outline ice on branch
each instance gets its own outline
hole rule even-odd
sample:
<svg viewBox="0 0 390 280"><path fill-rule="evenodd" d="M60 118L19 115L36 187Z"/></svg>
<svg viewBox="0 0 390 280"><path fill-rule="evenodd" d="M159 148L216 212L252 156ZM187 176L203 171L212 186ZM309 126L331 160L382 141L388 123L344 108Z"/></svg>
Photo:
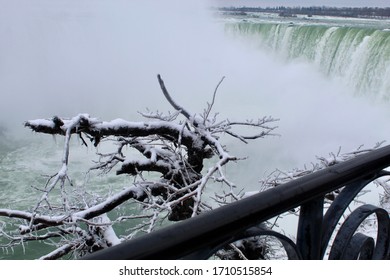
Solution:
<svg viewBox="0 0 390 280"><path fill-rule="evenodd" d="M222 140L222 135L229 135L243 143L274 134L276 118L264 117L257 120L237 121L218 118L218 113L213 113L213 106L216 101L217 91L223 80L219 82L213 93L211 101L202 113L195 114L174 100L159 74L157 79L164 97L173 108L173 112L164 113L148 111L141 114L146 120L135 122L118 118L110 121L103 121L86 114L80 114L72 118L63 118L57 115L51 118L25 121L25 126L37 133L64 136L63 154L59 161L61 165L57 173L49 177L45 185L35 189L38 201L27 210L0 209L0 215L9 219L17 230L10 233L5 225L0 228L0 234L10 242L5 247L41 240L54 246L53 252L43 255L43 259L61 258L67 255L78 257L119 243L137 235L151 232L161 224L178 221L192 217L219 205L211 205L212 200L205 196L205 189L215 182L224 185L227 193L237 198L236 187L239 183L232 180L226 172L224 166L239 159L235 156L230 154ZM110 151L102 153L97 149L95 162L87 172L98 171L102 174L113 173L119 176L129 176L131 183L120 190L114 190L103 195L90 187L74 188L69 170L72 154L70 142L72 137L79 137L81 145L100 147L109 143ZM254 134L241 134L242 127L254 128ZM127 229L118 234L118 228ZM140 212L134 214L134 208Z"/></svg>
<svg viewBox="0 0 390 280"><path fill-rule="evenodd" d="M287 171L277 169L263 179L260 180L261 187L260 190L263 191L269 188L275 187L293 180L334 165L351 159L361 154L366 153L379 148L384 142L378 142L371 148L363 149L363 146L359 146L354 150L350 152L342 153L340 148L337 153L331 153L327 156L317 156L317 162L313 162L309 165L306 165L302 168L297 168Z"/></svg>

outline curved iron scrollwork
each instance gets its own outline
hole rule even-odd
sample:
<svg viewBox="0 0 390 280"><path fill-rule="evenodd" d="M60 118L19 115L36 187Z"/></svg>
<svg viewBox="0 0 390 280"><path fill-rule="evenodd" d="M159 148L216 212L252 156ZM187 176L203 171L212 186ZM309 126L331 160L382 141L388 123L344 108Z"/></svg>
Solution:
<svg viewBox="0 0 390 280"><path fill-rule="evenodd" d="M332 235L339 221L349 206L360 192L371 182L383 176L389 175L390 173L386 171L380 171L374 176L368 179L355 182L344 187L339 194L334 200L328 209L324 217L322 233L321 256L323 258L329 242ZM368 238L363 238L362 234L358 234L355 241L353 240L358 248L361 243L361 250L367 248L368 244L372 244L372 240ZM333 249L333 253L328 257L331 259L357 259L359 256L353 257L350 255L338 254L334 253L339 249ZM335 247L336 248L340 247L336 244L343 238L339 237L332 243L336 242ZM362 259L370 257L368 255L364 255L364 251L360 257ZM348 225L351 219L356 219L355 214L349 217ZM339 230L339 234L342 234L345 230L345 226ZM359 226L363 220L362 220L356 225ZM342 240L343 244L345 244L345 240ZM356 209L355 211L361 211ZM365 245L363 246L362 241ZM355 230L356 232L357 226Z"/></svg>
<svg viewBox="0 0 390 280"><path fill-rule="evenodd" d="M390 175L390 172L382 171L370 178L356 182L343 187L328 208L323 217L323 198L312 200L305 204L306 209L301 212L298 232L302 232L302 238L305 243L316 238L314 233L317 229L310 228L313 223L320 226L322 218L322 227L318 234L317 241L320 240L319 244L306 244L300 248L296 243L289 238L277 232L261 228L252 228L237 237L237 240L250 237L258 236L273 236L277 238L283 246L289 260L310 259L317 259L312 255L306 255L306 258L302 257L308 247L316 247L320 246L320 259L324 259L327 249L329 252L328 260L335 260L340 259L348 260L389 259L390 255L390 221L389 214L386 210L374 205L367 204L363 205L352 211L342 223L338 230L336 230L338 224L357 196L369 183L383 176ZM377 224L377 235L375 239L372 237L357 231L360 225L370 216L376 214ZM332 235L335 235L334 240L331 240Z"/></svg>
<svg viewBox="0 0 390 280"><path fill-rule="evenodd" d="M337 234L334 241L329 255L329 259L378 259L387 259L388 257L390 237L390 221L388 212L385 210L376 206L367 204L361 206L353 211L348 217L342 225ZM372 214L376 214L378 225L376 243L373 238L360 233L355 233L361 223Z"/></svg>
<svg viewBox="0 0 390 280"><path fill-rule="evenodd" d="M293 260L298 260L302 259L300 252L293 240L282 234L273 230L269 229L261 225L256 227L252 227L242 232L235 236L233 242L241 240L247 240L253 237L273 237L277 239L280 243L286 253L288 259ZM203 251L201 255L197 255L199 259L208 259L214 255L220 250L227 246L233 240L229 240L229 242L224 242L219 244L213 248L207 248L207 250ZM195 255L188 255L185 259L196 259ZM245 256L245 252L243 252L244 256L247 257L249 256Z"/></svg>
<svg viewBox="0 0 390 280"><path fill-rule="evenodd" d="M390 172L385 171L381 171L376 174L367 176L367 178L347 185L341 188L324 214L324 199L325 196L311 200L301 206L300 219L297 232L301 232L301 236L297 235L305 244L299 245L286 236L280 233L262 226L252 227L240 233L233 238L233 242L241 240L247 240L253 237L271 236L277 239L282 245L289 260L312 259L323 259L327 250L329 251L328 259L331 260L343 259L347 260L368 259L385 259L389 258L390 235L390 222L389 213L385 210L379 207L368 204L363 205L352 211L336 230L337 226L342 218L360 192L369 184L380 177L390 175ZM357 231L359 227L372 214L376 214L378 227L376 239L367 235ZM232 240L218 244L215 248L209 248L201 253L192 254L185 257L188 259L196 258L205 259L209 258L223 248L225 248ZM242 253L246 257L251 258L245 255L245 248ZM335 235L334 240L331 240L332 235Z"/></svg>
<svg viewBox="0 0 390 280"><path fill-rule="evenodd" d="M324 217L322 242L321 251L321 257L323 257L328 246L330 247L330 251L328 259L387 259L389 253L390 235L390 222L389 215L387 211L377 206L367 204L359 207L352 212L341 225L333 242L329 244L331 236L335 229L337 224L349 206L360 192L371 182L383 176L390 175L388 171L381 171L372 177L361 181L355 182L344 187L340 193L335 199L328 209ZM363 221L367 219L371 214L376 214L378 227L376 241L371 237L356 231Z"/></svg>
<svg viewBox="0 0 390 280"><path fill-rule="evenodd" d="M323 259L328 251L327 259L390 259L390 219L387 211L377 206L366 204L356 208L343 220L344 216L350 205L362 190L373 181L384 176L389 176L390 172L383 170L390 166L390 146L386 146L295 180L252 196L221 207L198 216L164 228L110 248L105 249L84 257L84 259L205 259L209 258L219 250L236 241L261 236L272 236L280 241L289 259ZM296 242L278 232L268 229L261 225L265 222L298 206L300 210ZM376 236L368 236L357 230L364 220L373 215L376 216L378 230ZM325 197L334 191L339 191L325 212L324 205Z"/></svg>

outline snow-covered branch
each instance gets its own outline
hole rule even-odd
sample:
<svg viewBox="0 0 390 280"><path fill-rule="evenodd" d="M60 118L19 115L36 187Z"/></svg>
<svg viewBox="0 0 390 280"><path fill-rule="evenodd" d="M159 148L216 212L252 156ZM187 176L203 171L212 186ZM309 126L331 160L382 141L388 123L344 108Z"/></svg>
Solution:
<svg viewBox="0 0 390 280"><path fill-rule="evenodd" d="M118 118L110 121L103 121L86 114L80 114L72 118L64 118L57 116L47 119L30 120L25 122L25 126L38 133L64 136L63 154L59 171L48 178L47 183L41 188L34 188L38 193L37 203L27 210L0 209L0 216L12 219L13 234L8 234L5 226L1 228L0 234L13 244L36 240L47 240L56 235L60 241L55 243L56 249L41 258L46 259L60 258L71 252L75 257L117 244L140 233L149 233L165 221L177 221L193 217L212 208L203 197L207 186L213 181L223 184L231 196L237 197L235 191L236 185L225 172L224 166L239 159L229 153L225 145L221 140L223 135L229 135L245 143L249 141L271 135L277 127L272 124L278 120L267 116L256 121L244 121L218 120L218 113L212 112L216 99L217 91L224 78L221 79L214 90L211 101L201 114L193 114L181 104L177 103L169 92L162 78L159 74L157 78L163 95L174 111L166 113L148 111L140 114L147 120L134 122ZM80 137L82 145L88 145L89 140L96 148L114 143L114 150L105 153L97 152L97 159L87 172L91 175L96 170L103 174L114 171L117 176L131 176L132 183L119 190L113 190L105 195L93 195L93 188L82 193L74 187L68 170L72 154L70 141L73 136ZM241 126L254 128L253 135L243 135L238 131ZM124 234L118 236L116 228L125 224L128 229ZM139 213L127 212L134 211L135 204ZM108 145L111 150L113 145Z"/></svg>
<svg viewBox="0 0 390 280"><path fill-rule="evenodd" d="M260 183L260 190L262 191L266 189L276 187L280 185L320 170L333 165L352 159L361 154L369 152L379 148L384 142L378 142L371 148L363 149L363 146L360 146L354 150L350 152L342 153L340 148L337 153L329 153L328 157L322 156L317 156L317 162L311 163L309 167L305 165L303 168L295 168L289 171L285 171L277 169L267 176L259 181Z"/></svg>

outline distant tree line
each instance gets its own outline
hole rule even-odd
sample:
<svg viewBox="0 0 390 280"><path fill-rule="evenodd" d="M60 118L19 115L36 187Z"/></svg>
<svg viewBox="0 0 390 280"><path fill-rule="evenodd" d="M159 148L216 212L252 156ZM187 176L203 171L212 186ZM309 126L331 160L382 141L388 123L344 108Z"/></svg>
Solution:
<svg viewBox="0 0 390 280"><path fill-rule="evenodd" d="M390 18L390 7L383 8L375 7L345 7L341 8L335 7L318 6L304 7L296 6L298 7L292 7L278 6L276 7L268 7L264 8L258 7L223 7L219 8L220 11L244 15L251 12L262 12L277 13L281 16L294 16L298 14L303 15L311 16L315 15L320 16L334 16L343 17L366 18Z"/></svg>

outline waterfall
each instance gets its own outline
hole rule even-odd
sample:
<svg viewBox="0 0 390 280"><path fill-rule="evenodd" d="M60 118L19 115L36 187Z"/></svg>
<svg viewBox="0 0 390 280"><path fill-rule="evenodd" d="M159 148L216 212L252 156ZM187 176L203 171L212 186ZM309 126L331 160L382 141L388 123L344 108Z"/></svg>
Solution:
<svg viewBox="0 0 390 280"><path fill-rule="evenodd" d="M390 99L390 33L388 29L374 27L352 26L338 26L315 24L297 24L290 22L245 22L226 23L226 30L230 33L250 39L260 48L272 51L284 59L289 61L299 59L314 63L324 74L341 80L358 94L363 95L372 95L379 99Z"/></svg>

